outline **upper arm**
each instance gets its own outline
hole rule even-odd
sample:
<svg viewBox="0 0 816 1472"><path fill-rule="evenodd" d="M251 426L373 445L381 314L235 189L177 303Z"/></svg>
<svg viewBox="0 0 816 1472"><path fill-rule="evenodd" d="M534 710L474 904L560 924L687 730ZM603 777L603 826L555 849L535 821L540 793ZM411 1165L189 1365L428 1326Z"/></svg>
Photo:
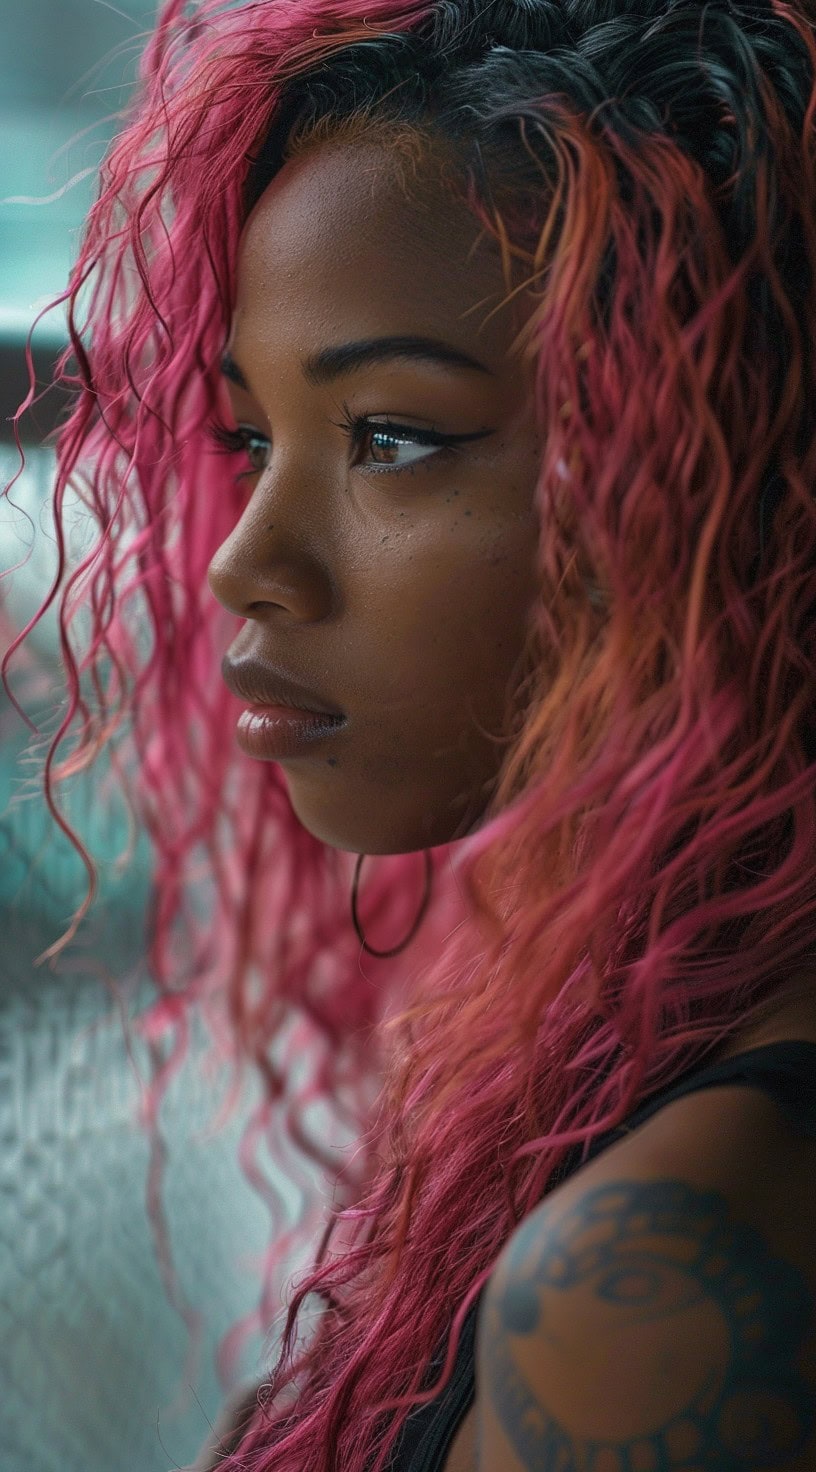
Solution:
<svg viewBox="0 0 816 1472"><path fill-rule="evenodd" d="M514 1232L484 1293L477 1336L477 1472L564 1472L568 1469L719 1472L765 1472L816 1472L816 1253L796 1251L796 1232L771 1228L773 1202L750 1211L740 1193L702 1150L697 1169L664 1169L629 1150L612 1174L587 1166L562 1200L543 1203ZM803 1242L816 1241L816 1185L811 1181L812 1220L803 1224Z"/></svg>

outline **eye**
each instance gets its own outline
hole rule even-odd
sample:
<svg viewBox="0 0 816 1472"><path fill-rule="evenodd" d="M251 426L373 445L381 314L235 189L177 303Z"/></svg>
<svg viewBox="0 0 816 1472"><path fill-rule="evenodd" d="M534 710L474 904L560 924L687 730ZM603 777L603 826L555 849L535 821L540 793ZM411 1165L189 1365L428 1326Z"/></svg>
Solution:
<svg viewBox="0 0 816 1472"><path fill-rule="evenodd" d="M257 433L247 429L241 431L244 441L244 447L253 469L257 473L263 470L267 463L269 448L269 442Z"/></svg>
<svg viewBox="0 0 816 1472"><path fill-rule="evenodd" d="M470 434L451 435L387 421L373 421L367 416L353 416L344 404L344 420L336 425L349 437L358 468L366 471L394 473L412 469L415 463L443 457L454 452L459 444L483 438L493 431L485 430ZM239 425L234 430L216 420L208 424L207 431L220 453L246 456L252 468L241 473L237 479L258 475L267 467L271 441L251 425ZM374 458L357 460L361 450L369 446Z"/></svg>
<svg viewBox="0 0 816 1472"><path fill-rule="evenodd" d="M427 438L405 427L389 424L375 424L362 419L354 431L358 447L368 448L370 456L360 462L362 468L371 469L379 467L384 469L401 470L418 461L426 460L444 448L446 443L442 437Z"/></svg>
<svg viewBox="0 0 816 1472"><path fill-rule="evenodd" d="M266 466L270 441L250 425L240 425L234 430L215 420L207 426L207 432L222 454L245 454L253 469L243 472L239 478L260 473Z"/></svg>
<svg viewBox="0 0 816 1472"><path fill-rule="evenodd" d="M441 459L456 453L456 447L460 444L483 438L493 431L485 430L470 434L444 434L437 431L405 425L388 420L376 422L367 416L353 414L344 402L342 421L335 423L350 439L355 457L368 445L390 459L356 460L356 467L362 470L395 474L412 469L415 463ZM393 459L398 455L402 456L401 462Z"/></svg>

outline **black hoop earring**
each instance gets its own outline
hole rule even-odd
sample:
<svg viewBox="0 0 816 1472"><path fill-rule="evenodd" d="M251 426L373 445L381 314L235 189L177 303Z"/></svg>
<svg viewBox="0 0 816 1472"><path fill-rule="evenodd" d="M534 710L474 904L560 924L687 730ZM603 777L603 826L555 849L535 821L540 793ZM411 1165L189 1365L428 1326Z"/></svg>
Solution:
<svg viewBox="0 0 816 1472"><path fill-rule="evenodd" d="M387 950L376 950L367 943L360 924L357 912L357 897L360 873L363 860L367 855L360 854L357 859L352 890L351 908L353 921L357 935L366 951L376 957L390 957L404 950L415 935L426 912L430 897L433 868L431 856L429 850L424 850L425 866L425 891L419 912L409 933L399 945Z"/></svg>

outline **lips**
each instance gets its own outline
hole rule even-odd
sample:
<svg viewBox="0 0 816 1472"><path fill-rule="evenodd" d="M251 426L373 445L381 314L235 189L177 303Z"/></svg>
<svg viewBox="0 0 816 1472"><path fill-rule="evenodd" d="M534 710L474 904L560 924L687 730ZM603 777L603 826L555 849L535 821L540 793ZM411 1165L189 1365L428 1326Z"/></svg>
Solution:
<svg viewBox="0 0 816 1472"><path fill-rule="evenodd" d="M270 663L251 656L235 659L226 654L221 664L222 677L229 690L252 706L286 706L294 709L341 718L345 716L344 712L320 693L301 683Z"/></svg>

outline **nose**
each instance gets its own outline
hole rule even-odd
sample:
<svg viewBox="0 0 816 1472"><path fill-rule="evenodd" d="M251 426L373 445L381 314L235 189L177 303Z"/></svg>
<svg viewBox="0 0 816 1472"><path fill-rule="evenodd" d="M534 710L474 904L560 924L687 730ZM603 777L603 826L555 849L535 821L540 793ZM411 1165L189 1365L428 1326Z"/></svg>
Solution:
<svg viewBox="0 0 816 1472"><path fill-rule="evenodd" d="M334 582L329 568L327 548L315 546L312 537L306 535L303 527L318 528L315 518L305 521L303 498L298 499L296 490L281 490L280 479L268 468L256 485L250 504L209 562L206 576L211 593L226 610L245 619L273 606L284 609L296 619L310 621L326 617L331 608Z"/></svg>

